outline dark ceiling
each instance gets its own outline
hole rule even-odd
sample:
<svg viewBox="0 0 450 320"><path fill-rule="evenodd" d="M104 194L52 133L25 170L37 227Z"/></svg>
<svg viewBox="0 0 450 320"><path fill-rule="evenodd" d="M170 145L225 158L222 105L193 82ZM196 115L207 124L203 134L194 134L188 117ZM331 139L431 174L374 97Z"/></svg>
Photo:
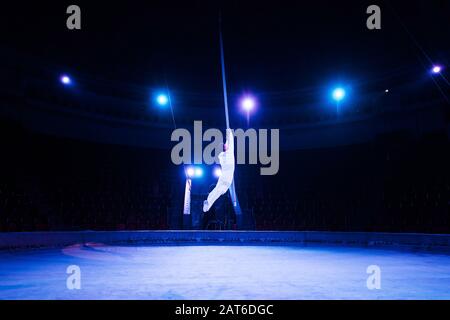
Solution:
<svg viewBox="0 0 450 320"><path fill-rule="evenodd" d="M96 81L106 80L146 88L162 86L167 82L175 93L190 103L201 106L220 104L221 91L218 37L218 14L222 11L228 79L231 96L238 95L245 91L253 92L268 105L289 105L321 101L325 89L334 83L347 83L356 88L360 95L420 81L433 61L450 65L450 1L441 0L419 1L376 1L382 10L382 30L370 31L366 28L366 9L374 1L328 1L319 0L290 2L280 1L228 1L224 2L202 1L76 1L82 11L82 31L69 31L66 27L66 8L73 2L63 1L53 4L37 1L31 4L18 1L1 7L1 46L19 51L51 63L57 72L69 71L79 77Z"/></svg>

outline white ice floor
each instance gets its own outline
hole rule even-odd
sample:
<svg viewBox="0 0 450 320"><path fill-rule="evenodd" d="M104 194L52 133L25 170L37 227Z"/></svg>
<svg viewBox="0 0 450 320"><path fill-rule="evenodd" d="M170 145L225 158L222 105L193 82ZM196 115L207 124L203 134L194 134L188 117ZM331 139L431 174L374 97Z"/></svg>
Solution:
<svg viewBox="0 0 450 320"><path fill-rule="evenodd" d="M0 299L450 299L450 255L364 248L340 247L264 246L136 246L128 247L93 245L86 247L76 245L63 249L0 252ZM68 290L66 284L66 270L69 265L78 265L81 270L81 290ZM368 290L366 283L368 276L366 270L369 265L378 265L381 269L381 290Z"/></svg>

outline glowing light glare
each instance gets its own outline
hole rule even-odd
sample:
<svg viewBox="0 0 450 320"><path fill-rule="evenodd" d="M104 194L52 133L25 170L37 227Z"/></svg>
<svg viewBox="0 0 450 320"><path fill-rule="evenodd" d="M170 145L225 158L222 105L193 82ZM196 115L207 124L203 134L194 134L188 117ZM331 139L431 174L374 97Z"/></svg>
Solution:
<svg viewBox="0 0 450 320"><path fill-rule="evenodd" d="M65 85L70 85L72 82L70 77L66 75L62 75L60 78L61 83Z"/></svg>
<svg viewBox="0 0 450 320"><path fill-rule="evenodd" d="M193 167L190 167L186 169L186 173L189 178L190 178L194 177L195 173L195 171Z"/></svg>
<svg viewBox="0 0 450 320"><path fill-rule="evenodd" d="M442 67L438 65L434 65L436 66L433 66L432 71L432 73L437 74L438 74L442 71Z"/></svg>
<svg viewBox="0 0 450 320"><path fill-rule="evenodd" d="M203 175L203 170L200 168L195 168L194 173L195 171L195 177L202 177Z"/></svg>
<svg viewBox="0 0 450 320"><path fill-rule="evenodd" d="M254 98L250 96L245 96L247 97L243 97L241 101L241 106L244 110L248 112L252 111L255 107L256 106L256 102L255 98Z"/></svg>
<svg viewBox="0 0 450 320"><path fill-rule="evenodd" d="M250 111L254 109L255 104L254 100L250 98L245 98L242 103L243 107L246 111Z"/></svg>
<svg viewBox="0 0 450 320"><path fill-rule="evenodd" d="M222 171L221 168L215 168L213 172L215 177L217 177L217 178L221 176L222 175Z"/></svg>
<svg viewBox="0 0 450 320"><path fill-rule="evenodd" d="M185 171L188 178L199 178L203 176L203 169L199 167L195 167L191 166L187 168L186 171Z"/></svg>
<svg viewBox="0 0 450 320"><path fill-rule="evenodd" d="M165 94L158 94L156 97L156 102L161 106L165 106L169 103L169 99L167 95Z"/></svg>
<svg viewBox="0 0 450 320"><path fill-rule="evenodd" d="M334 100L338 101L342 100L345 96L345 90L342 88L337 88L333 90L332 96Z"/></svg>

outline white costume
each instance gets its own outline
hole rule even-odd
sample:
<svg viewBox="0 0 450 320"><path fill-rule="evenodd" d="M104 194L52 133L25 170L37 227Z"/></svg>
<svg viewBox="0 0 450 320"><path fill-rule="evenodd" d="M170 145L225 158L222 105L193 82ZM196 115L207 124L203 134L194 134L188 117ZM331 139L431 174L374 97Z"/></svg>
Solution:
<svg viewBox="0 0 450 320"><path fill-rule="evenodd" d="M203 212L209 211L215 201L229 189L233 181L234 171L235 167L234 146L234 139L232 129L226 129L226 144L228 148L225 152L221 152L218 157L220 162L221 168L221 174L215 187L209 194L203 205Z"/></svg>

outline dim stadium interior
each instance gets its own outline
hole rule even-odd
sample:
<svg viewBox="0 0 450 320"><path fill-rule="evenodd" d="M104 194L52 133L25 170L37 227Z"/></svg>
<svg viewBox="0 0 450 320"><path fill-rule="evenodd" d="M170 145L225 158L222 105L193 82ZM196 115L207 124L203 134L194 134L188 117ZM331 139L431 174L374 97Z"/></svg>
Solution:
<svg viewBox="0 0 450 320"><path fill-rule="evenodd" d="M232 1L161 1L100 3L96 1L13 3L1 7L0 24L0 300L361 300L449 300L450 292L450 2L442 0L422 1L337 1L290 2Z"/></svg>

